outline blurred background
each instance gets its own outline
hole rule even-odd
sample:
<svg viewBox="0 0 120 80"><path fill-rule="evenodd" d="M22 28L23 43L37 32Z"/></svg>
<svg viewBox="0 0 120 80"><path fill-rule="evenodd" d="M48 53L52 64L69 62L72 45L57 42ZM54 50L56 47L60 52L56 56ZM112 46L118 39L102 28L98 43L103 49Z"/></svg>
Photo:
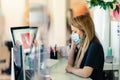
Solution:
<svg viewBox="0 0 120 80"><path fill-rule="evenodd" d="M105 58L108 54L108 49L109 47L112 48L112 54L114 57L113 62L118 63L119 63L120 50L119 41L120 39L117 32L120 22L115 19L113 15L113 10L110 9L107 16L106 10L100 10L95 7L93 8L89 8L89 4L87 3L91 0L0 0L0 46L7 46L10 52L11 47L13 46L12 43L12 38L10 30L11 27L28 26L38 27L39 28L39 32L37 35L41 36L38 39L42 40L42 44L43 42L45 45L54 47L56 45L60 47L63 46L67 46L70 42L70 36L71 32L70 25L70 20L73 15L73 13L71 9L79 10L79 5L77 8L76 6L81 4L87 6L94 21L95 25L96 33L100 40L104 48L105 56ZM10 74L10 66L8 66L7 69L6 73ZM5 51L1 52L2 47L0 50L0 56ZM7 58L10 58L8 55ZM82 11L84 12L84 8ZM1 67L1 63L0 61L0 65ZM119 66L118 64L118 68L119 70ZM120 2L120 0L117 1ZM1 74L1 69L0 72Z"/></svg>
<svg viewBox="0 0 120 80"><path fill-rule="evenodd" d="M40 27L41 28L40 30L42 31L47 30L47 32L41 32L45 34L45 33L50 34L46 37L48 38L48 43L49 45L53 45L57 44L61 46L65 46L66 44L66 42L69 36L66 34L69 34L69 31L67 31L69 27L66 26L70 24L67 24L67 18L71 16L69 8L72 6L73 8L73 5L86 2L87 1L81 0L83 1L77 0L62 0L58 1L54 0L11 0L13 1L5 0L0 0L0 18L2 25L1 23L0 30L0 39L1 37L0 43L7 41L11 41L12 39L10 32L10 27L27 26L27 25ZM45 29L43 28L45 25Z"/></svg>

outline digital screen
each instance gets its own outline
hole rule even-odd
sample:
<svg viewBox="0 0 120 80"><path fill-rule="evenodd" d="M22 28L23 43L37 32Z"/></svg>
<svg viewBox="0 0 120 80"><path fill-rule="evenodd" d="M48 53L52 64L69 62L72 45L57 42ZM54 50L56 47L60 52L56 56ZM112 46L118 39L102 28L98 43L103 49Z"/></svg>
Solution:
<svg viewBox="0 0 120 80"><path fill-rule="evenodd" d="M18 44L22 45L23 49L23 52L26 53L28 52L29 54L30 50L31 45L32 47L33 40L37 33L38 27L37 27L24 26L20 27L11 27L11 31L13 43L13 45L16 45L17 42Z"/></svg>

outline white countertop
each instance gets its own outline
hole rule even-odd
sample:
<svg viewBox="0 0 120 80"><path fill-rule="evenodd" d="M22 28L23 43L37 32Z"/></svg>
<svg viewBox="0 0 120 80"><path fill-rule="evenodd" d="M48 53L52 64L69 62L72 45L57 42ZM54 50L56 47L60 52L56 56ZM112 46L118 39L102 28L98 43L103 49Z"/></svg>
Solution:
<svg viewBox="0 0 120 80"><path fill-rule="evenodd" d="M67 73L65 70L67 63L67 59L63 58L60 58L62 59L58 59L60 60L55 63L55 64L51 66L51 76L52 80L92 80L89 78L84 78L77 76L73 74Z"/></svg>

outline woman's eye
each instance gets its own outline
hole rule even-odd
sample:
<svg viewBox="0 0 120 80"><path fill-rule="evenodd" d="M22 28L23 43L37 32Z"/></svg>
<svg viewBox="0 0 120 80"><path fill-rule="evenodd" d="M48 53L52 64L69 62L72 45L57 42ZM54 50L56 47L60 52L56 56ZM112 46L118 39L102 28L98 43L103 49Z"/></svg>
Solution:
<svg viewBox="0 0 120 80"><path fill-rule="evenodd" d="M76 33L78 31L72 31L72 33Z"/></svg>
<svg viewBox="0 0 120 80"><path fill-rule="evenodd" d="M71 32L74 33L74 31Z"/></svg>

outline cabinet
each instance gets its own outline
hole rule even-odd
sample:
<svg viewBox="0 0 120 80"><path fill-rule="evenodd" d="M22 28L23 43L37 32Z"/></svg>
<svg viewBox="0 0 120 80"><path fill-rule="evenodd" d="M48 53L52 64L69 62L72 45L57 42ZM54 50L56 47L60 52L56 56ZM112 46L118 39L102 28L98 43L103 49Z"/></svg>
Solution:
<svg viewBox="0 0 120 80"><path fill-rule="evenodd" d="M119 69L119 63L106 63L104 64L104 71L105 71L105 73L107 74L109 70L109 75L107 75L111 77L110 74L111 74L111 72L113 71L113 74L112 75L114 78L113 80L120 80L120 69ZM111 80L112 80L112 79Z"/></svg>

